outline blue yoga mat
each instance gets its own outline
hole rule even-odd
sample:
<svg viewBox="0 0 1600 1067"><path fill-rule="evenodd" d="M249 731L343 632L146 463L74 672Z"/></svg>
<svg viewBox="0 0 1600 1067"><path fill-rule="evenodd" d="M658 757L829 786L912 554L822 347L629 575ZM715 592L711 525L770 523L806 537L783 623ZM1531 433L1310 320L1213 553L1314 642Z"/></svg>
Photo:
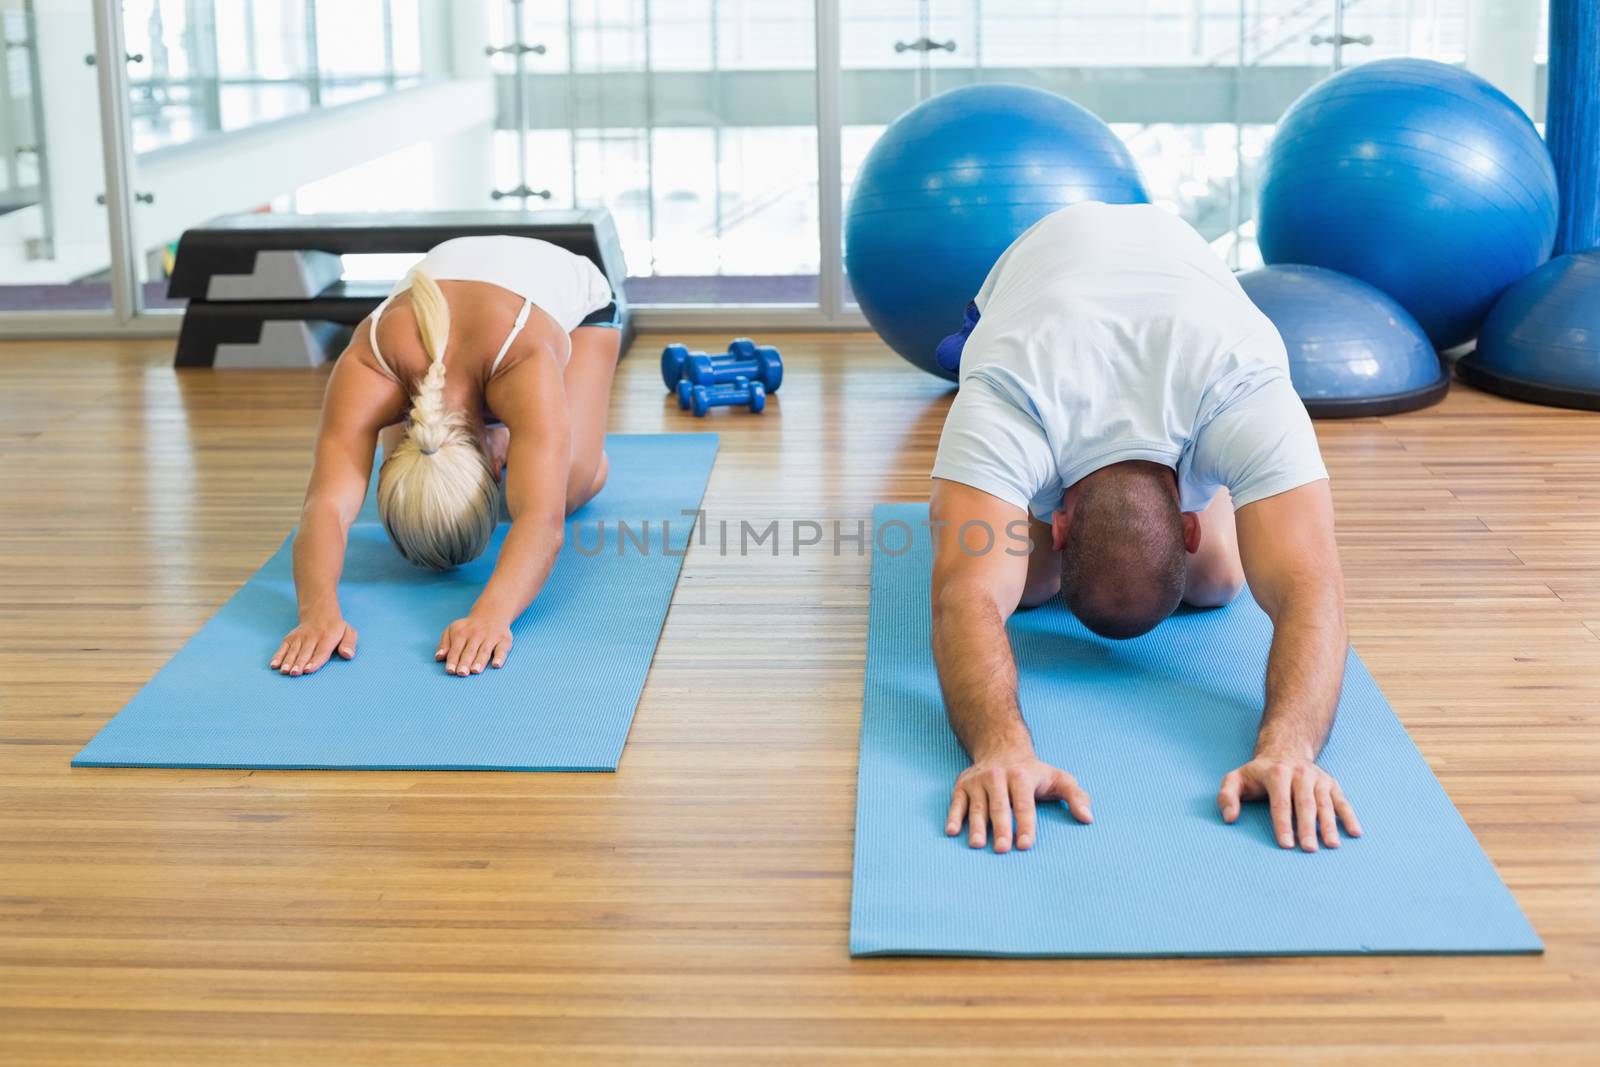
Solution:
<svg viewBox="0 0 1600 1067"><path fill-rule="evenodd" d="M545 588L513 627L514 647L503 668L466 678L448 676L432 657L445 625L466 614L489 576L507 527L503 523L483 558L442 575L415 568L397 555L369 506L352 529L340 594L346 618L359 634L357 656L348 662L336 658L315 674L290 679L268 669L267 660L297 619L288 541L73 760L74 766L305 769L615 770L653 657L693 525L716 451L716 434L610 436L610 476L604 491L569 520L566 542Z"/></svg>
<svg viewBox="0 0 1600 1067"><path fill-rule="evenodd" d="M1539 952L1542 944L1360 661L1350 655L1338 720L1320 763L1337 777L1360 817L1365 836L1309 855L1276 847L1265 805L1248 805L1236 825L1222 823L1214 799L1223 775L1249 758L1259 717L1270 622L1248 596L1226 609L1180 613L1143 638L1120 643L1095 637L1058 604L1017 614L1008 628L1019 665L1021 702L1040 757L1073 773L1093 798L1095 823L1080 827L1060 805L1041 807L1039 837L1029 852L978 851L943 833L951 786L968 761L947 722L930 649L929 571L932 560L924 505L878 507L858 787L851 948L854 955L1070 956L1187 956Z"/></svg>

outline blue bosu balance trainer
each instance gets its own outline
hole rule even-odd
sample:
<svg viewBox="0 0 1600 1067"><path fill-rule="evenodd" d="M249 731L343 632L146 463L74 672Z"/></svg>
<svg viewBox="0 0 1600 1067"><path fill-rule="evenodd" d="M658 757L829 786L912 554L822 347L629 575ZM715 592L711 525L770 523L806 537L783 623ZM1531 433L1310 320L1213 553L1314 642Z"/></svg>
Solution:
<svg viewBox="0 0 1600 1067"><path fill-rule="evenodd" d="M1239 275L1238 281L1259 309L1273 322L1285 342L1293 385L1312 417L1347 417L1385 415L1412 410L1437 402L1448 392L1449 375L1428 338L1414 318L1393 299L1364 282L1325 268L1293 264L1269 266Z"/></svg>

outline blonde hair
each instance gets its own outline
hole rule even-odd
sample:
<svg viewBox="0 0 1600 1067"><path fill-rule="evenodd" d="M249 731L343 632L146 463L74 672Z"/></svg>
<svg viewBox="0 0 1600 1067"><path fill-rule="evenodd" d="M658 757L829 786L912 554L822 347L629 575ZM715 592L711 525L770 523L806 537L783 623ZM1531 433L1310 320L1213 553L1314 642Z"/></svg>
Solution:
<svg viewBox="0 0 1600 1067"><path fill-rule="evenodd" d="M486 549L499 515L500 485L481 435L462 412L445 410L443 394L445 379L444 357L450 329L450 309L433 278L415 269L407 278L414 316L429 365L413 397L407 432L380 468L377 492L378 515L401 556L418 565L441 571L473 560Z"/></svg>

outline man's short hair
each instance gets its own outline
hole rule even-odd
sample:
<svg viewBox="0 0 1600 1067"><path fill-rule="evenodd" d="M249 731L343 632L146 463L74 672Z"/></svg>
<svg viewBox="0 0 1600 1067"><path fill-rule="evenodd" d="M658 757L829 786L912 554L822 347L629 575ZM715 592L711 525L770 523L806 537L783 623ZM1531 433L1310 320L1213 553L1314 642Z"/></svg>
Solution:
<svg viewBox="0 0 1600 1067"><path fill-rule="evenodd" d="M1118 464L1103 469L1085 481L1078 491L1062 554L1062 594L1071 612L1094 633L1111 638L1132 638L1148 632L1177 608L1185 587L1186 565L1183 523L1170 469L1143 462Z"/></svg>

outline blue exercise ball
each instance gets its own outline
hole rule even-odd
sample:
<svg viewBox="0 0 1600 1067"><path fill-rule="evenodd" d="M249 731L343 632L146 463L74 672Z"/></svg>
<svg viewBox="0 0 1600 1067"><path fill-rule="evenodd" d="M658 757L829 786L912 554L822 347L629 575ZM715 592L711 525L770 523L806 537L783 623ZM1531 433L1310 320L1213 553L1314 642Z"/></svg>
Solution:
<svg viewBox="0 0 1600 1067"><path fill-rule="evenodd" d="M893 121L868 154L855 181L845 218L845 263L853 291L869 323L895 352L925 371L955 381L957 373L939 367L934 356L939 341L961 325L963 311L1002 252L1030 225L1057 209L1077 202L1142 203L1149 201L1132 155L1109 127L1089 111L1060 96L1036 88L1003 84L979 84L947 91L916 106Z"/></svg>
<svg viewBox="0 0 1600 1067"><path fill-rule="evenodd" d="M1334 417L1391 414L1435 403L1448 389L1449 377L1431 342L1415 319L1393 299L1362 281L1321 267L1291 264L1270 266L1238 275L1238 281L1252 301L1275 324L1286 346L1293 385L1313 417Z"/></svg>
<svg viewBox="0 0 1600 1067"><path fill-rule="evenodd" d="M1457 363L1457 375L1469 383L1519 400L1600 411L1600 253L1599 249L1559 256L1508 289L1496 303L1481 330L1475 351Z"/></svg>
<svg viewBox="0 0 1600 1067"><path fill-rule="evenodd" d="M1267 263L1303 263L1334 269L1378 287L1411 312L1439 350L1471 340L1498 295L1549 258L1556 230L1558 195L1551 157L1530 120L1508 97L1475 74L1430 60L1392 58L1343 70L1303 94L1287 111L1264 160L1258 216L1259 245Z"/></svg>

